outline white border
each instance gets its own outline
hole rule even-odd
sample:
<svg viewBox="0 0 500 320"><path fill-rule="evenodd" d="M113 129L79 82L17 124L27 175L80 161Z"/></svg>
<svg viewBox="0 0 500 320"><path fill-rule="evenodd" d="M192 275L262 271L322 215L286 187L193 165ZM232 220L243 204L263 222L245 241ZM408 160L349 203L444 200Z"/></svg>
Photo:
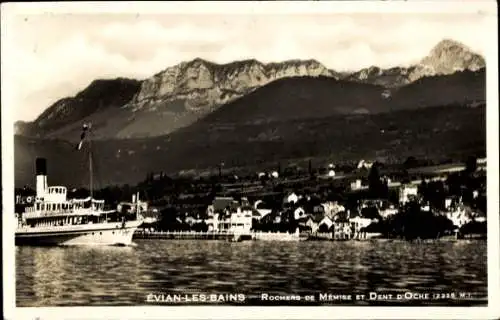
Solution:
<svg viewBox="0 0 500 320"><path fill-rule="evenodd" d="M498 52L497 17L491 26L490 45L485 53L487 64L487 155L488 235L488 307L417 307L216 307L212 306L182 307L155 306L151 307L85 307L47 308L15 308L15 277L14 240L13 215L9 214L14 206L13 187L14 183L13 140L13 123L12 110L6 110L4 106L10 106L12 90L16 89L9 85L8 79L15 73L15 66L10 65L5 61L9 54L9 48L1 47L2 121L2 156L3 234L4 319L19 319L39 317L41 319L84 319L112 318L161 319L165 318L194 319L218 318L223 319L252 319L275 318L300 319L330 319L334 318L353 319L365 318L402 319L453 319L464 318L469 319L486 318L491 319L500 317L500 304L494 301L500 301L499 224L498 197L499 193L498 124ZM41 12L62 13L95 13L188 14L210 14L223 13L246 14L279 14L366 13L380 12L387 13L469 13L474 12L497 16L496 1L401 1L395 2L381 1L265 2L121 2L117 3L103 2L55 3L3 3L1 10L1 35L3 43L10 43L4 39L13 35L5 27L9 18L16 14L36 14Z"/></svg>

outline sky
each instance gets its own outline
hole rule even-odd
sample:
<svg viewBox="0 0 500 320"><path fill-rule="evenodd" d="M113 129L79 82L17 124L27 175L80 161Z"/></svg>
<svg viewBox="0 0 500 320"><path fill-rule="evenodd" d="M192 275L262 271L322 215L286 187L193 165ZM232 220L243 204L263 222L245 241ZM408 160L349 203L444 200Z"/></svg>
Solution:
<svg viewBox="0 0 500 320"><path fill-rule="evenodd" d="M254 58L263 62L276 62L288 59L316 59L327 67L338 71L355 70L374 65L381 67L405 66L419 61L441 40L446 38L460 41L482 55L489 44L489 31L493 16L473 10L451 13L446 11L404 12L361 12L353 9L336 12L325 10L294 10L257 11L253 10L195 12L174 10L161 12L133 10L121 11L94 10L87 12L72 10L60 11L48 9L12 12L5 21L2 16L2 41L7 48L2 53L2 67L7 65L8 72L2 74L2 82L8 80L10 98L8 104L15 120L31 121L58 99L76 94L96 79L123 77L145 79L173 65L199 57L218 63Z"/></svg>

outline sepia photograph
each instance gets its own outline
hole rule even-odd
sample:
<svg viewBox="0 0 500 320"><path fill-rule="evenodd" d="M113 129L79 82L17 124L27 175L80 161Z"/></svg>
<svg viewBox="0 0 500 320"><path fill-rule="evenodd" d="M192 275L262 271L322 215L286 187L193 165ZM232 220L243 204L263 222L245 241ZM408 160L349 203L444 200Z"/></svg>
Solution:
<svg viewBox="0 0 500 320"><path fill-rule="evenodd" d="M139 3L135 2L2 4L2 211L4 250L4 305L10 305L11 318L47 319L180 317L197 318L287 318L412 317L491 318L500 314L494 300L499 299L498 120L498 65L497 10L495 1L380 1L208 2ZM94 307L110 307L105 314Z"/></svg>

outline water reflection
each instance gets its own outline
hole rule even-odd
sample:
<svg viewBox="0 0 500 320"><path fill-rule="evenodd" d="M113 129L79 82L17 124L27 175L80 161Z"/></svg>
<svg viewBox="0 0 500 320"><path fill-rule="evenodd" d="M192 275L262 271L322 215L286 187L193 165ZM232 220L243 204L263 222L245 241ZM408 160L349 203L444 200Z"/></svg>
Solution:
<svg viewBox="0 0 500 320"><path fill-rule="evenodd" d="M17 306L97 305L129 305L146 304L146 295L151 292L186 293L229 293L310 294L336 291L342 293L377 291L405 292L409 290L422 291L463 291L487 294L486 251L486 242L474 241L415 244L395 241L387 242L253 242L231 243L215 241L138 241L138 247L86 247L50 248L16 247L16 266Z"/></svg>

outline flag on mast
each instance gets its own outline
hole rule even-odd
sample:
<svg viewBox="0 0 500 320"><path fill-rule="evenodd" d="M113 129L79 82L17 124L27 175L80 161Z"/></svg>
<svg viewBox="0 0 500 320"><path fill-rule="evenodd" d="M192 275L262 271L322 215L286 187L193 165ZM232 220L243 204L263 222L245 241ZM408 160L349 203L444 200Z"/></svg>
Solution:
<svg viewBox="0 0 500 320"><path fill-rule="evenodd" d="M80 141L77 146L76 148L77 150L81 150L83 143L85 139L85 138L90 126L87 124L83 124L82 132L80 137Z"/></svg>

